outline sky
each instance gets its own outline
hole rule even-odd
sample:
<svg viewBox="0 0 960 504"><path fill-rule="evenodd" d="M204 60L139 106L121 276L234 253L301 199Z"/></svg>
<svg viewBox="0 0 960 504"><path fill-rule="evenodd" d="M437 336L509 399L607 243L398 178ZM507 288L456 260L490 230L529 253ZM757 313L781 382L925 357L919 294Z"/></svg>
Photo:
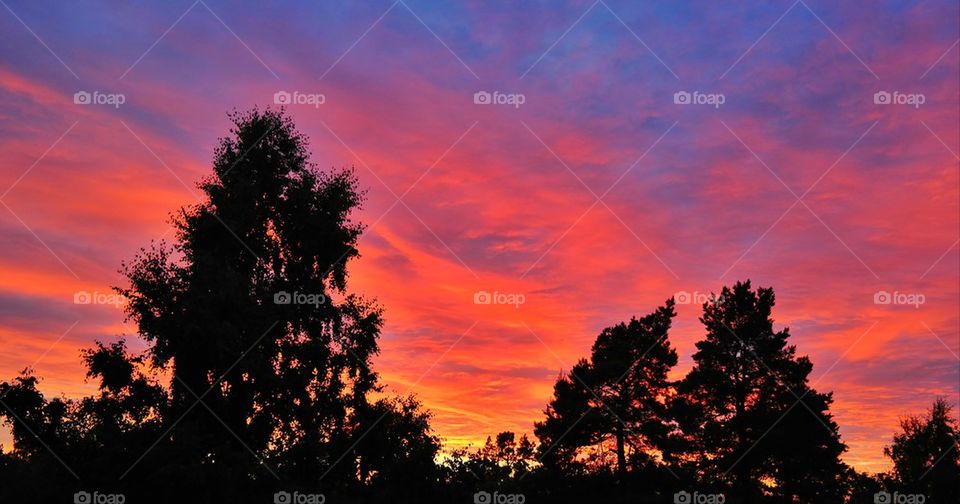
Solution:
<svg viewBox="0 0 960 504"><path fill-rule="evenodd" d="M350 289L381 302L386 320L375 365L390 393L414 393L433 414L432 426L449 449L479 442L503 429L529 433L542 414L558 374L583 357L602 328L648 313L673 295L679 302L671 340L681 358L671 377L683 377L704 331L697 319L703 297L741 279L776 289L775 327L789 327L793 344L814 363L811 385L832 395L848 463L870 473L890 467L881 453L904 415L920 413L939 395L960 403L960 208L959 15L957 2L770 1L749 6L715 2L511 1L228 2L219 0L152 2L70 2L1 0L0 18L0 379L10 379L27 366L37 371L46 396L78 397L93 392L78 358L81 348L137 333L107 295L124 281L117 269L153 240L172 238L169 215L198 199L197 181L210 173L214 147L229 128L228 112L288 101L287 110L308 139L318 169L354 167L368 198L355 219L368 225L350 274ZM75 303L77 294L89 293L94 304Z"/></svg>

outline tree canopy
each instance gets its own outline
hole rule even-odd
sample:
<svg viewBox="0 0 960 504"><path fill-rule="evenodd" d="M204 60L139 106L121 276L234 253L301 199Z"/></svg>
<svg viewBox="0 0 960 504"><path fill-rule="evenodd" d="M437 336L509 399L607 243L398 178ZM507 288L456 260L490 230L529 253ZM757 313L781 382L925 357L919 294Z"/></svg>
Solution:
<svg viewBox="0 0 960 504"><path fill-rule="evenodd" d="M681 428L681 454L677 459L689 462L690 469L701 478L744 501L753 501L765 494L789 501L836 501L842 494L839 479L843 469L839 457L846 447L840 440L837 426L829 412L832 396L818 392L809 385L808 377L813 367L808 357L796 355L796 347L788 343L789 329L774 330L772 315L775 299L773 290L768 288L753 290L748 280L726 288L713 300L704 304L700 320L706 331L706 338L696 343L697 351L693 356L694 367L678 385L677 417Z"/></svg>
<svg viewBox="0 0 960 504"><path fill-rule="evenodd" d="M545 411L546 419L536 424L535 431L544 447L544 458L554 463L577 461L595 465L610 465L605 459L608 451L602 447L611 439L617 472L622 476L626 473L628 464L638 466L649 464L651 452L662 449L668 429L665 406L671 390L667 375L678 359L677 353L670 345L667 335L674 315L674 299L669 299L664 305L649 315L604 329L593 344L590 360L583 359L557 381L554 388L554 398ZM591 453L583 451L591 447L596 449Z"/></svg>

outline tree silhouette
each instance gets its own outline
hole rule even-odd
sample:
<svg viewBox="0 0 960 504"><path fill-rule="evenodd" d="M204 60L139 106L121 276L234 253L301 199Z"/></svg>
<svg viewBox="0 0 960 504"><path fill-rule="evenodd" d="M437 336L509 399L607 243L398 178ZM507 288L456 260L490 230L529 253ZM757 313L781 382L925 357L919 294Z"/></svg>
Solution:
<svg viewBox="0 0 960 504"><path fill-rule="evenodd" d="M504 431L493 437L487 436L484 446L472 451L468 448L454 450L448 460L444 462L447 483L457 487L477 487L482 489L519 490L521 480L530 474L537 464L536 455L537 445L524 434L518 438L514 432Z"/></svg>
<svg viewBox="0 0 960 504"><path fill-rule="evenodd" d="M787 344L789 329L774 331L771 313L775 300L773 290L768 288L752 289L747 280L725 288L715 300L704 304L701 320L707 331L706 338L696 344L694 367L680 384L676 412L687 445L684 456L672 459L692 462L694 472L703 482L725 488L736 502L758 502L763 494L786 501L815 502L836 502L842 496L841 477L844 468L838 457L845 450L829 411L832 395L818 393L807 384L812 365L807 357L797 357L795 347Z"/></svg>
<svg viewBox="0 0 960 504"><path fill-rule="evenodd" d="M350 218L363 198L351 171L320 172L309 162L306 139L282 111L255 110L230 115L234 126L215 151L212 175L200 184L202 201L175 214L176 242L152 244L122 268L130 284L117 290L127 298L126 312L149 347L143 355L129 355L123 342L98 346L83 353L89 377L100 380L100 395L76 401L45 399L36 388L37 379L28 374L0 387L8 406L1 415L13 427L16 461L31 469L55 452L83 473L81 480L123 490L128 496L153 499L189 497L196 501L264 500L276 489L315 489L330 494L367 495L388 490L396 497L417 486L406 484L416 473L421 488L437 481L434 459L440 443L429 431L429 417L414 399L370 398L383 390L369 364L377 351L383 313L377 305L347 291L347 263L359 255L355 245L362 228ZM169 377L169 390L157 385L160 378Z"/></svg>
<svg viewBox="0 0 960 504"><path fill-rule="evenodd" d="M545 421L536 424L535 432L546 451L545 456L555 463L570 464L580 449L601 444L612 438L617 473L622 476L627 472L629 452L633 466L651 464L650 454L659 448L668 431L665 401L670 385L666 376L678 359L676 352L670 345L667 336L675 312L673 299L668 299L664 305L649 315L604 329L594 343L589 361L581 360L566 374L560 377L554 387L554 398L547 407ZM606 453L602 450L598 455L601 465Z"/></svg>
<svg viewBox="0 0 960 504"><path fill-rule="evenodd" d="M894 483L901 492L924 495L930 502L935 504L960 501L960 432L957 421L951 414L952 408L944 398L938 398L924 416L910 416L901 421L901 432L894 435L892 444L884 449L884 454L892 460L894 465L892 475Z"/></svg>
<svg viewBox="0 0 960 504"><path fill-rule="evenodd" d="M346 291L347 262L358 255L355 242L363 228L349 219L363 198L350 171L318 172L308 160L307 141L283 112L255 110L231 116L235 126L215 151L214 174L200 185L205 199L174 217L178 240L171 248L161 245L145 250L125 270L131 285L119 291L129 299L128 314L151 345L152 364L172 369L170 417L170 448L189 464L226 488L239 476L266 479L271 466L300 485L318 485L324 477L326 486L351 491L384 471L385 454L360 442L374 429L400 428L409 436L408 457L431 460L437 448L413 402L368 402L368 395L379 390L376 373L369 368L382 324L380 307ZM402 451L391 454L406 462ZM149 466L137 467L143 475Z"/></svg>
<svg viewBox="0 0 960 504"><path fill-rule="evenodd" d="M83 360L88 368L87 377L99 379L99 394L77 400L56 398L48 400L36 389L39 379L26 371L11 383L0 383L0 396L6 409L0 410L0 414L12 429L15 449L0 475L0 501L38 502L62 500L79 481L101 489L118 488L117 476L126 468L120 466L131 452L144 451L161 435L162 417L167 407L167 395L163 388L139 369L142 357L129 355L122 340L107 346L97 341L96 347L83 352Z"/></svg>
<svg viewBox="0 0 960 504"><path fill-rule="evenodd" d="M514 432L505 431L497 434L495 440L488 436L484 445L475 455L474 459L495 464L503 472L503 478L512 477L521 477L531 470L535 454L535 444L524 434L518 440Z"/></svg>
<svg viewBox="0 0 960 504"><path fill-rule="evenodd" d="M602 418L597 410L591 405L592 394L575 376L586 376L590 371L590 364L582 358L568 373L561 373L554 386L554 394L544 413L547 418L535 424L534 432L539 440L541 452L540 457L546 465L563 473L569 474L580 472L582 464L577 459L579 449L596 445L602 441Z"/></svg>

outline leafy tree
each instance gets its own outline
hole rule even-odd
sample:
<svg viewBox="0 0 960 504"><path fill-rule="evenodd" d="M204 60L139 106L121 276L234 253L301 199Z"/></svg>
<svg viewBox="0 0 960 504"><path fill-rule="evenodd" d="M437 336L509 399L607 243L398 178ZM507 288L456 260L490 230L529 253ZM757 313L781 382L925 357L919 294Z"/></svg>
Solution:
<svg viewBox="0 0 960 504"><path fill-rule="evenodd" d="M238 477L264 481L271 466L298 484L331 487L347 492L358 489L402 455L358 449L371 430L396 427L410 444L410 456L431 458L438 446L427 433L427 421L412 402L368 402L368 394L381 390L370 367L383 321L380 307L346 291L347 262L358 255L356 241L363 228L349 218L362 199L351 171L318 172L308 160L307 141L283 112L255 110L231 116L235 126L215 151L214 174L200 185L205 199L174 217L178 241L172 246L154 245L124 268L131 285L119 291L129 299L128 314L149 344L153 365L169 368L172 374L168 445L192 470L226 488ZM145 478L153 478L146 465L137 468Z"/></svg>
<svg viewBox="0 0 960 504"><path fill-rule="evenodd" d="M544 455L555 464L570 465L583 448L595 447L612 439L617 473L623 477L628 468L628 451L633 465L639 467L652 464L651 453L659 449L669 430L666 403L670 390L667 374L679 358L666 337L675 314L673 298L653 313L604 329L593 344L590 360L581 360L567 374L560 377L554 387L554 397L545 412L547 419L536 424L535 432L545 450ZM602 450L593 457L601 466L605 466L606 450Z"/></svg>
<svg viewBox="0 0 960 504"><path fill-rule="evenodd" d="M847 494L843 502L852 504L869 503L874 502L876 494L884 489L883 478L878 475L872 475L862 472L856 470L851 467L847 467L844 472L844 485Z"/></svg>
<svg viewBox="0 0 960 504"><path fill-rule="evenodd" d="M416 475L427 489L440 442L429 432L429 416L413 398L372 400L382 389L369 363L377 352L383 311L374 303L347 291L347 263L358 255L356 243L362 228L350 216L363 200L352 171L319 172L309 161L306 139L282 111L256 110L231 115L234 126L215 151L212 175L200 184L201 202L183 209L172 218L177 234L173 244L158 243L142 250L123 270L130 284L117 290L127 298L127 314L148 344L145 355L129 355L124 343L101 344L83 354L89 378L100 380L100 394L75 401L44 398L36 388L37 377L25 374L12 383L0 383L5 406L0 415L13 428L15 451L2 460L5 477L18 472L29 476L17 488L50 480L62 466L48 459L54 452L83 474L82 480L103 489L118 489L132 499L190 499L192 501L266 501L276 489L323 491L327 496L364 496L387 492L399 497L419 487L408 484ZM62 500L76 485L66 477L62 485L46 485L54 493L49 500ZM0 485L0 498L19 497L14 485ZM160 378L170 378L168 389L159 385Z"/></svg>
<svg viewBox="0 0 960 504"><path fill-rule="evenodd" d="M444 464L448 481L459 486L476 486L481 489L505 489L518 487L518 482L528 476L537 464L536 458L537 445L524 434L518 439L514 432L504 431L493 437L487 436L484 446L472 451L468 448L453 451L450 457Z"/></svg>
<svg viewBox="0 0 960 504"><path fill-rule="evenodd" d="M528 497L537 496L545 496L545 489L555 490L557 486L545 481L537 459L537 445L524 434L518 438L514 432L505 431L493 436L488 436L484 445L478 448L467 447L451 451L440 466L443 485L437 495L436 502L468 502L475 501L477 492L508 494L521 494Z"/></svg>
<svg viewBox="0 0 960 504"><path fill-rule="evenodd" d="M938 398L924 416L911 416L901 420L901 432L894 435L892 444L884 448L884 454L892 460L894 464L891 476L899 490L906 493L923 494L934 504L960 501L960 432L957 420L951 414L952 408L944 398Z"/></svg>
<svg viewBox="0 0 960 504"><path fill-rule="evenodd" d="M10 428L14 445L21 454L27 457L46 454L46 446L63 447L67 438L65 417L67 410L67 403L60 399L46 400L43 395L37 388L38 379L25 369L22 374L10 383L6 382L0 383L0 397L3 401L5 422Z"/></svg>
<svg viewBox="0 0 960 504"><path fill-rule="evenodd" d="M396 501L417 501L435 492L441 478L435 460L440 448L440 439L430 433L430 414L422 410L420 403L412 397L400 398L384 398L362 408L354 422L353 430L361 435L355 449L357 455L360 481L370 487L375 502Z"/></svg>
<svg viewBox="0 0 960 504"><path fill-rule="evenodd" d="M174 217L178 242L170 248L162 244L143 251L125 270L131 285L119 291L129 299L128 314L150 344L154 365L171 368L171 421L181 418L173 441L191 445L192 464L210 466L248 457L229 431L257 454L266 454L269 444L294 453L297 444L325 442L344 432L343 422L352 401L359 401L372 388L374 377L367 364L376 350L376 332L381 324L379 310L348 296L338 304L330 296L345 293L346 260L356 255L354 245L361 228L348 219L361 197L350 172L319 174L309 165L305 138L296 131L290 119L275 111L233 114L234 128L215 151L214 174L200 185L205 199ZM319 470L327 462L320 459L279 461L293 468ZM310 304L278 303L301 293L321 302ZM254 461L229 471L253 472L258 464ZM196 406L200 399L211 411Z"/></svg>
<svg viewBox="0 0 960 504"><path fill-rule="evenodd" d="M846 448L839 438L837 426L829 412L831 394L821 394L808 385L812 365L807 357L797 357L795 346L788 345L789 329L774 330L771 314L775 301L773 290L768 288L752 289L748 280L725 288L715 300L704 304L701 320L707 331L706 338L696 344L697 352L693 355L694 367L680 384L675 413L682 429L679 436L686 444L684 449L670 457L673 462L692 467L701 482L718 486L731 494L733 502L755 502L765 495L778 501L835 502L841 499L843 466L838 457Z"/></svg>
<svg viewBox="0 0 960 504"><path fill-rule="evenodd" d="M496 435L495 440L488 436L484 446L474 454L474 459L494 466L504 479L510 477L519 478L530 472L535 459L536 445L524 434L518 440L514 432L506 431Z"/></svg>
<svg viewBox="0 0 960 504"><path fill-rule="evenodd" d="M0 502L28 502L46 499L51 502L64 496L54 491L74 480L71 467L62 465L55 454L65 454L69 445L68 441L74 437L69 430L69 422L65 422L68 409L66 401L58 398L47 400L37 388L38 379L26 368L20 375L9 382L0 382L0 417L10 430L14 450L0 459Z"/></svg>
<svg viewBox="0 0 960 504"><path fill-rule="evenodd" d="M128 458L132 452L143 453L160 436L161 417L166 408L167 396L163 388L143 373L139 366L144 359L129 354L122 340L107 346L97 342L96 347L83 351L83 360L88 368L87 377L100 380L99 394L77 400L47 399L37 390L38 378L26 371L11 383L0 383L0 395L4 409L0 409L0 415L11 428L15 447L3 472L10 480L0 486L0 501L61 501L78 480L101 489L118 489L123 485L116 479L124 469L116 462Z"/></svg>
<svg viewBox="0 0 960 504"><path fill-rule="evenodd" d="M603 418L594 407L592 394L577 377L587 376L590 372L590 363L582 358L568 373L561 373L554 386L554 396L545 411L545 419L535 424L534 432L540 443L540 457L547 466L567 474L573 474L583 471L583 461L578 459L578 453L585 447L595 446L603 440Z"/></svg>

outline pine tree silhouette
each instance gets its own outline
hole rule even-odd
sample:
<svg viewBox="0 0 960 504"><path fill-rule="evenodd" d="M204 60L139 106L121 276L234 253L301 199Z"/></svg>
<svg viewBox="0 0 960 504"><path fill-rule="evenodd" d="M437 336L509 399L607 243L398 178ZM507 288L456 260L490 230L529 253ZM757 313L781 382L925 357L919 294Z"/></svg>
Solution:
<svg viewBox="0 0 960 504"><path fill-rule="evenodd" d="M694 367L678 386L677 417L688 440L687 453L694 462L694 469L704 482L722 489L732 497L727 502L761 502L761 495L770 495L781 500L807 502L839 502L843 493L840 477L844 468L838 457L846 448L839 438L838 427L829 412L832 394L821 394L809 386L808 377L813 367L808 358L796 356L796 348L788 343L789 329L774 330L771 315L775 300L773 290L768 288L751 289L750 281L724 288L717 298L704 304L701 320L707 331L706 338L696 344Z"/></svg>
<svg viewBox="0 0 960 504"><path fill-rule="evenodd" d="M649 454L660 447L668 432L665 400L669 387L667 374L676 363L678 358L667 337L674 315L674 300L670 299L653 313L604 329L594 343L589 361L581 360L567 373L559 378L554 388L554 397L546 411L546 419L536 425L535 432L545 450L544 456L555 463L570 464L580 449L613 439L617 473L622 477L627 472L629 452L635 465L650 464Z"/></svg>

